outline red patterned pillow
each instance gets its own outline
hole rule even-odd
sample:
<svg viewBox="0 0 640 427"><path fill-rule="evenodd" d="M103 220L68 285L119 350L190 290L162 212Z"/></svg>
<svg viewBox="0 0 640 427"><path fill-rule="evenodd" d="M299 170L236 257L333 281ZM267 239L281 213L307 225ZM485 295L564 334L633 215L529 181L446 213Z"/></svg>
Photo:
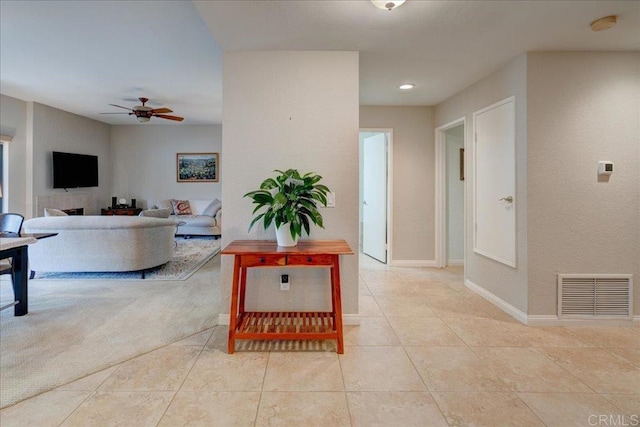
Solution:
<svg viewBox="0 0 640 427"><path fill-rule="evenodd" d="M192 213L190 203L188 200L172 200L173 209L176 215L191 215Z"/></svg>

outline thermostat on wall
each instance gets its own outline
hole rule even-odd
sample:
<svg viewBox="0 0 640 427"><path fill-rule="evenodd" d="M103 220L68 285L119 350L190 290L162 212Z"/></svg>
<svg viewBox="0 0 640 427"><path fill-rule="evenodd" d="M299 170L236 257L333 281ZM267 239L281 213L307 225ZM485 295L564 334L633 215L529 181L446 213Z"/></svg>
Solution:
<svg viewBox="0 0 640 427"><path fill-rule="evenodd" d="M601 175L609 175L613 173L613 162L609 161L599 161L598 170L598 174Z"/></svg>

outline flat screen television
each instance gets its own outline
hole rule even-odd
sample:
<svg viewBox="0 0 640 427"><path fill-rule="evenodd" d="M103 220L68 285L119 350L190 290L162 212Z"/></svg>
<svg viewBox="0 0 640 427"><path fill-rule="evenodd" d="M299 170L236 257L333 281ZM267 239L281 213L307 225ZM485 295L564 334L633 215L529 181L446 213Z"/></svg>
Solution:
<svg viewBox="0 0 640 427"><path fill-rule="evenodd" d="M98 187L98 157L93 155L89 155L59 152L53 151L53 188L60 188Z"/></svg>

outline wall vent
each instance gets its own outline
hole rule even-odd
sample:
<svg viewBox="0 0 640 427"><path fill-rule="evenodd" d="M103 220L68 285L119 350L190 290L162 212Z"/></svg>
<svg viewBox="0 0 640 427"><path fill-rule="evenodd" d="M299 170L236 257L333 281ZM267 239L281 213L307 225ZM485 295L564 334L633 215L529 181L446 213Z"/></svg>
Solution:
<svg viewBox="0 0 640 427"><path fill-rule="evenodd" d="M604 319L609 318L614 319L633 318L632 275L590 274L558 274L558 318L581 318L586 319L593 318Z"/></svg>

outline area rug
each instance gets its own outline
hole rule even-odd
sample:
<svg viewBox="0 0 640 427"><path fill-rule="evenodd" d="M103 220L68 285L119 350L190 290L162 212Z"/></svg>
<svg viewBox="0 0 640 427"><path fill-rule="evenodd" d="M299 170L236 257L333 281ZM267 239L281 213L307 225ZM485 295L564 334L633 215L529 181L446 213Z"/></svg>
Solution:
<svg viewBox="0 0 640 427"><path fill-rule="evenodd" d="M0 312L0 407L4 407L83 377L217 325L220 299L220 257L216 256L186 280L100 280L34 279L29 282L29 314L14 318L12 308ZM12 301L13 295L8 274L0 277L0 305Z"/></svg>
<svg viewBox="0 0 640 427"><path fill-rule="evenodd" d="M36 272L35 279L54 280L64 279L69 280L185 280L212 258L221 251L221 239L215 239L204 237L196 237L188 239L177 239L173 257L168 263L160 267L145 272L145 279L141 279L143 275L139 272Z"/></svg>

